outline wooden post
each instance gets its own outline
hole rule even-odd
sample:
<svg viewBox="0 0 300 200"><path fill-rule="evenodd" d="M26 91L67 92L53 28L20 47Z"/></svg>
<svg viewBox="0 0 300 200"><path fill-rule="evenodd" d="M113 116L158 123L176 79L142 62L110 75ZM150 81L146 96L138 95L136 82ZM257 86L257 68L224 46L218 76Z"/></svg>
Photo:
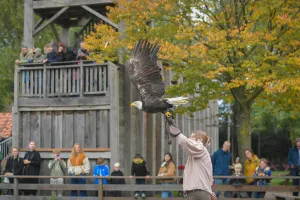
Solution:
<svg viewBox="0 0 300 200"><path fill-rule="evenodd" d="M12 110L13 114L12 125L12 135L13 139L12 142L13 146L19 146L19 112L18 107L19 89L19 82L20 84L19 78L19 72L17 64L15 67L14 76L14 104ZM24 84L23 81L21 84Z"/></svg>
<svg viewBox="0 0 300 200"><path fill-rule="evenodd" d="M47 84L48 86L47 81L47 75L46 64L44 64L43 67L43 83L42 87L44 95L43 93L43 97L46 98L47 98L47 88L48 90Z"/></svg>
<svg viewBox="0 0 300 200"><path fill-rule="evenodd" d="M60 36L61 36L60 38L63 43L67 46L70 46L70 28L68 27L62 27Z"/></svg>
<svg viewBox="0 0 300 200"><path fill-rule="evenodd" d="M102 178L98 178L98 200L103 200L103 187Z"/></svg>
<svg viewBox="0 0 300 200"><path fill-rule="evenodd" d="M81 59L80 64L80 73L79 71L80 75L80 79L79 77L77 77L77 79L79 78L79 84L80 88L76 88L80 90L79 93L80 91L80 97L83 97L84 93L84 73L83 62ZM78 72L77 75L78 76Z"/></svg>
<svg viewBox="0 0 300 200"><path fill-rule="evenodd" d="M23 41L23 45L25 45L31 48L34 46L33 32L34 28L34 17L33 4L33 0L24 0L24 28Z"/></svg>
<svg viewBox="0 0 300 200"><path fill-rule="evenodd" d="M16 178L14 178L14 182L13 189L14 193L13 196L13 200L18 200L19 199L18 184L18 179Z"/></svg>
<svg viewBox="0 0 300 200"><path fill-rule="evenodd" d="M119 144L119 114L119 79L118 66L114 65L114 64L109 62L108 65L108 78L109 88L110 110L110 124L109 128L110 138L111 158L110 162L111 168L112 170L113 166L113 163L118 162L120 157Z"/></svg>

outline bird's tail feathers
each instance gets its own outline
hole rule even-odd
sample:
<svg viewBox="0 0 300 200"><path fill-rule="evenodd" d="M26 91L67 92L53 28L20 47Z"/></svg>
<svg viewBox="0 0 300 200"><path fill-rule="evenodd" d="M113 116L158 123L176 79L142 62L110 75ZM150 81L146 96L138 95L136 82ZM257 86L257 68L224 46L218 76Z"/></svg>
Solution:
<svg viewBox="0 0 300 200"><path fill-rule="evenodd" d="M188 97L176 97L172 98L164 98L166 99L168 103L173 104L171 105L176 106L183 105L188 103Z"/></svg>

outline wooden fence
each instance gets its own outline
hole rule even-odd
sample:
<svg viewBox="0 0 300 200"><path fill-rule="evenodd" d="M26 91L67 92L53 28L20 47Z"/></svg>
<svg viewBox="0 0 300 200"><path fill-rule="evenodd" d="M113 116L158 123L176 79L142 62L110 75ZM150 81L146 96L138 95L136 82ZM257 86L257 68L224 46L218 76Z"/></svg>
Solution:
<svg viewBox="0 0 300 200"><path fill-rule="evenodd" d="M19 190L60 190L64 191L69 190L75 190L98 191L98 197L72 197L72 199L93 200L129 200L134 198L132 197L104 197L102 192L119 191L150 191L154 192L163 191L182 191L183 189L181 184L165 185L156 184L136 185L130 184L120 185L102 184L102 179L105 178L110 179L114 178L137 179L144 179L144 177L136 177L132 178L128 177L119 177L115 176L103 177L97 177L99 181L99 185L91 184L86 184L82 185L76 184L65 184L61 185L45 184L19 184L17 180L19 178L24 178L24 176L12 176L14 179L14 184L0 183L0 189L11 189L14 191L13 196L0 196L0 200L49 200L66 200L71 198L69 197L62 197L40 196L31 197L23 196L19 195ZM238 186L226 185L218 185L212 187L213 191L225 191L264 192L291 192L300 191L300 186L267 186L245 185ZM41 179L60 178L68 179L73 178L79 178L93 179L97 178L93 176L74 177L74 176L55 177L47 176L26 176L26 178L37 178ZM299 175L298 177L285 176L279 177L265 177L265 179L300 179ZM170 177L154 177L148 178L153 181L160 179L168 179L173 178L178 180L183 178L178 176ZM217 176L213 178L229 178L240 179L251 178L249 177L241 176L242 177L231 176L227 176L217 177ZM153 200L160 200L162 197L150 197L146 199ZM182 199L182 197L175 197L171 199ZM258 177L251 177L255 179L261 179ZM268 199L275 199L275 195L273 197ZM226 200L230 200L232 198L226 198ZM0 176L2 178L5 176Z"/></svg>
<svg viewBox="0 0 300 200"><path fill-rule="evenodd" d="M108 93L108 65L106 64L85 63L81 61L76 62L71 62L44 64L27 64L23 66L16 66L18 90L19 97L38 97L42 98L55 97L82 96L100 95L104 95Z"/></svg>

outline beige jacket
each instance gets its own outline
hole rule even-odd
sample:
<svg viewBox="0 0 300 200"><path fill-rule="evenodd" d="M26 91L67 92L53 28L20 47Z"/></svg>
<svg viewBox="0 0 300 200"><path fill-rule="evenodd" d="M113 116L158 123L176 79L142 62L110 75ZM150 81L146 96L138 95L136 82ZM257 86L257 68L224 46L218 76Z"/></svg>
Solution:
<svg viewBox="0 0 300 200"><path fill-rule="evenodd" d="M176 170L175 165L173 161L167 163L165 162L163 163L160 168L158 174L158 176L176 176ZM177 180L173 179L163 179L160 181L165 182L174 182Z"/></svg>
<svg viewBox="0 0 300 200"><path fill-rule="evenodd" d="M196 143L188 138L182 134L181 134L176 137L177 141L181 147L188 156L187 162L185 167L184 174L183 187L184 191L189 191L197 189L203 190L212 193L211 187L213 183L213 173L211 159L207 149L202 143Z"/></svg>

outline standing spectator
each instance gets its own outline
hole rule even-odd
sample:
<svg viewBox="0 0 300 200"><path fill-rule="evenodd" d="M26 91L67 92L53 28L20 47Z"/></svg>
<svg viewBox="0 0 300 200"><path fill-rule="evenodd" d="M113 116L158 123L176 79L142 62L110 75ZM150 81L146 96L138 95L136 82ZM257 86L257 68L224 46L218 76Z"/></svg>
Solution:
<svg viewBox="0 0 300 200"><path fill-rule="evenodd" d="M290 172L291 176L300 176L300 138L297 138L294 143L295 146L290 149L288 156L288 163L290 167ZM292 181L293 185L298 186L300 181L299 179L293 179ZM293 196L298 196L298 192L293 192Z"/></svg>
<svg viewBox="0 0 300 200"><path fill-rule="evenodd" d="M94 174L92 175L97 176L109 176L109 168L104 162L104 158L101 157L97 159L97 164L94 169ZM102 179L102 184L107 184L107 179L105 178ZM97 177L94 182L96 183L94 184L98 184L99 179ZM104 192L103 191L103 196L106 196ZM98 197L98 194L97 195Z"/></svg>
<svg viewBox="0 0 300 200"><path fill-rule="evenodd" d="M269 166L268 165L268 161L266 159L262 158L260 161L260 165L256 168L255 172L255 176L262 177L270 177L271 175L271 171ZM270 183L270 179L255 179L256 185L261 186L268 185ZM255 198L264 198L266 192L255 192L254 195Z"/></svg>
<svg viewBox="0 0 300 200"><path fill-rule="evenodd" d="M214 176L229 176L230 174L231 154L229 151L230 149L230 143L229 141L225 141L223 144L223 147L214 152L212 157L213 173ZM229 179L215 179L215 184L218 185L227 185L229 181ZM221 191L217 191L216 194L217 198L219 198L220 192ZM224 195L226 198L226 191Z"/></svg>
<svg viewBox="0 0 300 200"><path fill-rule="evenodd" d="M216 197L211 188L213 183L213 173L211 159L210 155L207 149L210 145L211 141L210 137L208 137L206 133L198 129L194 134L193 132L190 138L188 138L184 135L181 132L178 128L174 126L170 126L168 131L172 137L176 137L177 142L188 156L187 162L185 166L184 172L183 185L183 189L187 195L189 200L215 200Z"/></svg>
<svg viewBox="0 0 300 200"><path fill-rule="evenodd" d="M46 59L42 61L44 62L42 63L51 62L57 62L62 61L62 57L57 54L54 50L54 48L52 44L47 44L46 46L47 56L46 54Z"/></svg>
<svg viewBox="0 0 300 200"><path fill-rule="evenodd" d="M27 175L38 176L40 171L41 159L39 152L38 153L35 149L35 145L36 145L34 141L31 141L29 144L29 151L27 152L26 153L24 157L24 164L23 175ZM38 178L33 178L35 179L30 178L24 179L22 179L22 183L30 184L30 183L34 184L38 184L39 180ZM24 195L31 195L35 196L37 191L38 190L24 190Z"/></svg>
<svg viewBox="0 0 300 200"><path fill-rule="evenodd" d="M150 178L150 174L148 170L146 162L140 154L136 154L133 160L131 168L131 176L129 177L133 178L134 176L139 177L143 177ZM145 184L145 179L136 179L136 185ZM140 195L140 191L136 191L135 194L135 199L139 199L138 198ZM145 199L146 197L145 191L142 191L142 198Z"/></svg>
<svg viewBox="0 0 300 200"><path fill-rule="evenodd" d="M20 54L19 59L16 60L15 63L18 64L31 63L33 59L33 53L31 50L30 52L27 46L22 46L21 52L22 51Z"/></svg>
<svg viewBox="0 0 300 200"><path fill-rule="evenodd" d="M83 176L89 173L90 173L90 163L88 159L80 145L81 144L75 143L72 149L72 152L68 160L68 173L73 176ZM84 178L72 178L71 180L71 184L86 184L86 179ZM80 196L87 196L87 191L81 190L80 192ZM77 192L76 190L72 190L71 195L73 196L77 196Z"/></svg>
<svg viewBox="0 0 300 200"><path fill-rule="evenodd" d="M59 42L58 45L58 55L61 59L61 61L65 61L66 60L65 55L66 57L66 46L61 42Z"/></svg>
<svg viewBox="0 0 300 200"><path fill-rule="evenodd" d="M260 165L260 159L255 155L254 154L252 150L248 149L244 150L246 158L245 163L245 167L244 174L246 176L254 176L256 168ZM254 179L250 178L247 178L246 181L248 185L251 185L255 184ZM252 196L252 192L248 192L248 195L250 199Z"/></svg>
<svg viewBox="0 0 300 200"><path fill-rule="evenodd" d="M53 150L54 158L55 159L50 160L48 166L48 167L51 171L51 176L64 176L64 172L66 168L66 163L62 158L61 160L60 154L60 150L56 148L56 149ZM63 184L64 181L63 178L51 178L50 180L50 184ZM57 193L61 198L63 191L61 190L57 190L59 191L51 191L51 196L57 196Z"/></svg>
<svg viewBox="0 0 300 200"><path fill-rule="evenodd" d="M173 160L171 153L170 154L169 152L164 155L164 159L158 173L158 176L176 176L176 168L174 163ZM173 192L171 191L163 191L162 194L162 198L166 198L173 197ZM176 179L162 179L162 184L165 185L170 184L174 184L175 180Z"/></svg>
<svg viewBox="0 0 300 200"><path fill-rule="evenodd" d="M12 149L12 156L9 157L6 164L4 172L6 174L4 175L10 177L8 176L18 175L22 175L23 167L24 167L23 158L20 158L19 156L19 152L18 148L14 147ZM13 178L9 178L9 182L12 183L14 183L14 179ZM13 195L13 190L9 190L9 194Z"/></svg>
<svg viewBox="0 0 300 200"><path fill-rule="evenodd" d="M120 165L119 163L115 163L114 166L114 170L111 174L111 176L124 176L123 172L121 171L120 170ZM119 178L112 178L111 180L111 184L125 184L125 179ZM115 197L121 197L122 195L122 191L112 191L110 196Z"/></svg>
<svg viewBox="0 0 300 200"><path fill-rule="evenodd" d="M87 57L89 54L87 50L86 48L85 50L85 44L82 40L82 42L80 42L80 48L78 50L77 56L77 60L87 60Z"/></svg>
<svg viewBox="0 0 300 200"><path fill-rule="evenodd" d="M34 55L33 59L33 63L42 63L43 61L44 59L45 61L46 56L41 54L43 53L42 52L40 48L36 48L33 52Z"/></svg>

